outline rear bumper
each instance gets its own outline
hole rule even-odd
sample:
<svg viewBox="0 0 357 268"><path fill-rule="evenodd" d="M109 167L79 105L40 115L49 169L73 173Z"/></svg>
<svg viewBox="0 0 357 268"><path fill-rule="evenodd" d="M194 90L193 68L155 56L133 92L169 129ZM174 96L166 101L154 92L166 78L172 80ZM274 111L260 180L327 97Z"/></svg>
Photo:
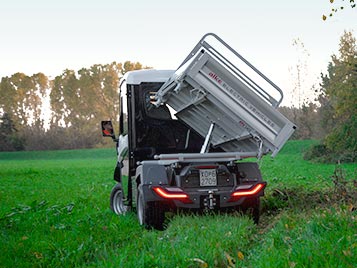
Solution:
<svg viewBox="0 0 357 268"><path fill-rule="evenodd" d="M266 186L266 182L259 182L257 183L241 185L237 187L211 188L198 188L182 189L178 187L163 186L163 185L156 186L148 185L143 187L144 194L146 202L161 202L166 203L168 202L177 208L199 209L203 209L207 208L212 209L216 209L234 207L242 205L247 199L256 198L264 195L264 190Z"/></svg>

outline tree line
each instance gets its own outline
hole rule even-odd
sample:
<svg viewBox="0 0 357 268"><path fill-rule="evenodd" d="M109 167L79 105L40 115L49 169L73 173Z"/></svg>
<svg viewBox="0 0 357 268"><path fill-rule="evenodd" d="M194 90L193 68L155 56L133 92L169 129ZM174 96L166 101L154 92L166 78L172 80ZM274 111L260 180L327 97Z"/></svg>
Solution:
<svg viewBox="0 0 357 268"><path fill-rule="evenodd" d="M40 73L29 76L22 73L16 73L9 77L2 77L0 84L0 151L69 149L90 148L103 146L105 141L101 137L99 125L100 120L111 119L115 122L119 114L119 102L118 91L120 78L128 71L146 68L141 63L128 61L123 63L96 64L88 68L83 68L76 72L67 69L53 79L49 79L46 75Z"/></svg>
<svg viewBox="0 0 357 268"><path fill-rule="evenodd" d="M64 70L61 75L51 79L41 73L28 76L22 73L17 73L9 77L2 77L0 85L0 151L91 148L104 146L107 141L101 138L99 120L110 119L117 123L119 111L119 102L118 91L120 78L128 71L142 69L142 64L129 62L122 63L97 64L87 68L83 68L76 72L72 70ZM313 89L317 93L315 102L305 102L295 107L279 107L282 113L299 127L294 134L293 139L316 139L321 140L321 144L317 145L307 154L307 158L319 158L323 160L334 161L342 159L346 161L356 161L357 155L357 49L356 40L351 32L345 32L340 39L339 54L331 56L331 62L327 65L327 74L321 74L321 82L318 89Z"/></svg>

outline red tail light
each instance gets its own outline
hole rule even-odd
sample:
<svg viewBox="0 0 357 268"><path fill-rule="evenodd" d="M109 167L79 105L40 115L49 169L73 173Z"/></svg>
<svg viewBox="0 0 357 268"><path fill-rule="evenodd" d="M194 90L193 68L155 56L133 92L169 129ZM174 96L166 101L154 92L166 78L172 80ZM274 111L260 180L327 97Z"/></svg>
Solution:
<svg viewBox="0 0 357 268"><path fill-rule="evenodd" d="M151 188L153 189L153 191L161 197L166 199L179 200L185 203L192 203L192 201L188 198L190 197L179 188L176 188L166 189L162 187L156 186Z"/></svg>
<svg viewBox="0 0 357 268"><path fill-rule="evenodd" d="M231 195L231 200L229 201L233 201L237 200L242 197L246 197L253 196L264 190L265 186L266 188L266 184L265 182L263 183L259 183L249 188L238 187Z"/></svg>

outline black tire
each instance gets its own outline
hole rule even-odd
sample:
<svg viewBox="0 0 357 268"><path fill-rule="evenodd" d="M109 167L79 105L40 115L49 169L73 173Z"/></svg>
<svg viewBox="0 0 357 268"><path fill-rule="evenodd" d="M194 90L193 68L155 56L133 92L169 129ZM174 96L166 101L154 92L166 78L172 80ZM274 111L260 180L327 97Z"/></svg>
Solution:
<svg viewBox="0 0 357 268"><path fill-rule="evenodd" d="M163 208L162 205L158 202L151 202L149 203L144 201L143 195L141 191L139 190L138 189L137 196L137 215L139 222L140 225L144 226L147 230L153 229L160 230L164 230L165 213Z"/></svg>
<svg viewBox="0 0 357 268"><path fill-rule="evenodd" d="M110 195L110 207L113 212L118 215L121 215L126 213L129 207L124 204L124 193L122 188L121 183L117 183L113 188Z"/></svg>

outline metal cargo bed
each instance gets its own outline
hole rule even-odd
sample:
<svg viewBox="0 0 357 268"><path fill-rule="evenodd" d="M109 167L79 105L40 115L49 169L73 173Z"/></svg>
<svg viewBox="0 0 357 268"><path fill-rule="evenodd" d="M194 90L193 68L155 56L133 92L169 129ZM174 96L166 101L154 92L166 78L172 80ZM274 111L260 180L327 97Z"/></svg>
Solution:
<svg viewBox="0 0 357 268"><path fill-rule="evenodd" d="M283 93L278 87L215 34L208 34L203 37L178 69L160 89L156 94L154 104L158 106L164 103L172 107L176 112L176 117L184 122L197 132L204 137L210 134L210 142L212 146L221 148L227 152L255 152L258 157L271 151L274 157L296 129L295 125L283 116L277 109L283 98ZM212 40L227 53L219 51L211 45Z"/></svg>

